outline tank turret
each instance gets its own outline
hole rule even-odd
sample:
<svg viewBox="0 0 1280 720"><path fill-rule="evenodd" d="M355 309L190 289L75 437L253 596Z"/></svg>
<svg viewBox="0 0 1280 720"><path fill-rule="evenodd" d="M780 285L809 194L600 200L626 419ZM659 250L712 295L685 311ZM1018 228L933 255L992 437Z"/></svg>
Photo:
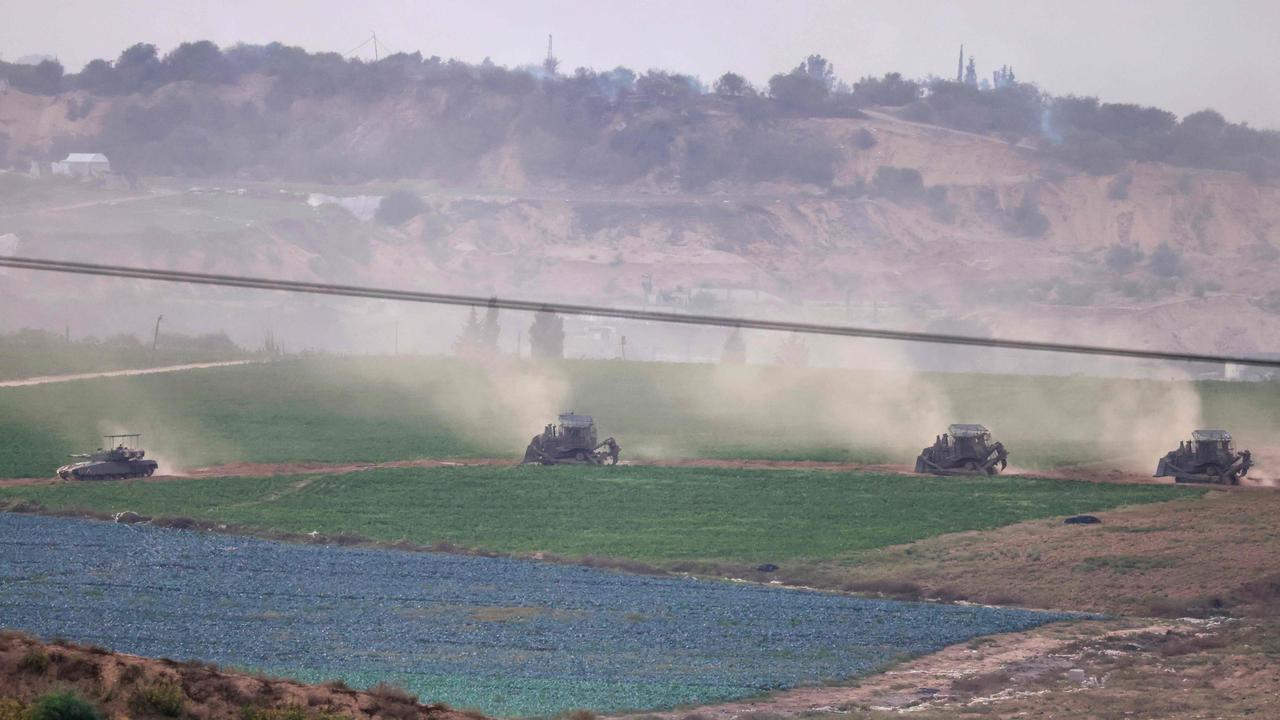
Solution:
<svg viewBox="0 0 1280 720"><path fill-rule="evenodd" d="M71 457L81 459L81 461L60 467L57 471L58 476L65 480L111 480L144 477L150 477L158 468L158 462L145 458L145 451L135 447L140 434L105 435L105 449L101 448L93 453L72 454Z"/></svg>

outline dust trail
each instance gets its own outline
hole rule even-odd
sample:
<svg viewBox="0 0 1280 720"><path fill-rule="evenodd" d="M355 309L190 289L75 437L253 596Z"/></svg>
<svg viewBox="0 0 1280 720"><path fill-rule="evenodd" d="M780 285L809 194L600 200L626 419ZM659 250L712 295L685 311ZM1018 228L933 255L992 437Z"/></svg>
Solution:
<svg viewBox="0 0 1280 720"><path fill-rule="evenodd" d="M260 361L252 360L234 360L155 367L49 376L40 376L16 380L0 381L0 388L13 387L22 387L92 379L131 376L144 375L210 368L242 365Z"/></svg>

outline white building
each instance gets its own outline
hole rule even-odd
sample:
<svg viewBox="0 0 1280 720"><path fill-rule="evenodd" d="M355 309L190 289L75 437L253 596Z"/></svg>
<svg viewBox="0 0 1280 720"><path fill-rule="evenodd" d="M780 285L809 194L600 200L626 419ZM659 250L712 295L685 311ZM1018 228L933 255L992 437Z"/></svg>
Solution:
<svg viewBox="0 0 1280 720"><path fill-rule="evenodd" d="M100 153L71 153L62 161L52 163L51 169L53 174L84 178L101 176L111 172L110 164L108 158Z"/></svg>

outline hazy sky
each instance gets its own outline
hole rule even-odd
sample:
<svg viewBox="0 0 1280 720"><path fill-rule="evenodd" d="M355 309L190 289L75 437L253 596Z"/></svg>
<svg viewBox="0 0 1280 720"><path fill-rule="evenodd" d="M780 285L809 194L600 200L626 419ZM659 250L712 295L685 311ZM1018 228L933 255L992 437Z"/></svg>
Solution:
<svg viewBox="0 0 1280 720"><path fill-rule="evenodd" d="M1003 63L1013 65L1020 79L1035 82L1051 92L1097 95L1105 100L1155 104L1182 114L1209 107L1259 126L1280 128L1280 3L1275 0L968 0L961 2L929 2L922 0L652 0L645 2L613 0L472 0L447 2L417 0L0 0L0 53L9 60L33 53L54 54L73 70L96 57L115 58L124 47L139 41L155 42L164 52L184 40L210 39L222 45L277 40L315 50L349 51L374 32L392 50L478 61L487 56L506 66L541 61L547 34L552 32L562 69L624 65L637 69L654 67L691 73L708 81L732 68L758 84L815 51L829 58L844 80L896 70L910 76L953 74L960 42L976 56L981 77Z"/></svg>

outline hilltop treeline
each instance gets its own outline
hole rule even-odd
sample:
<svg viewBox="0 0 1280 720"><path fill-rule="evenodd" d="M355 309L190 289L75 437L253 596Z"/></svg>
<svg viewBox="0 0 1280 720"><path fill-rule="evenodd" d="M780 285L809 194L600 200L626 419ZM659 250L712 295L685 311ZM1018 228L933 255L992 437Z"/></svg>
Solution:
<svg viewBox="0 0 1280 720"><path fill-rule="evenodd" d="M86 147L108 152L119 169L140 173L202 176L238 173L254 177L336 181L425 176L466 179L490 153L509 144L516 149L522 172L537 179L610 184L627 183L652 174L694 190L721 179L800 182L830 187L840 143L786 118L859 117L861 107L890 107L911 120L1039 144L1058 157L1091 173L1118 173L1126 160L1161 161L1189 167L1245 171L1258 182L1280 173L1280 134L1229 122L1211 109L1181 118L1158 108L1100 102L1093 98L1049 96L1034 85L1010 80L992 88L936 79L918 82L895 73L844 84L828 61L814 54L758 89L738 74L725 73L708 88L691 76L654 70L641 73L625 68L557 73L554 65L515 69L400 53L372 62L281 45L237 45L225 50L203 41L183 44L162 57L149 43L129 47L115 61L93 60L77 74L67 74L55 60L32 66L0 63L0 75L16 88L32 94L88 93L68 106L68 120L89 115L98 97L109 104L99 137L57 139L47 156ZM270 79L264 96L251 100L224 90L255 78ZM22 150L10 148L8 162L21 161ZM855 136L853 147L867 149Z"/></svg>

